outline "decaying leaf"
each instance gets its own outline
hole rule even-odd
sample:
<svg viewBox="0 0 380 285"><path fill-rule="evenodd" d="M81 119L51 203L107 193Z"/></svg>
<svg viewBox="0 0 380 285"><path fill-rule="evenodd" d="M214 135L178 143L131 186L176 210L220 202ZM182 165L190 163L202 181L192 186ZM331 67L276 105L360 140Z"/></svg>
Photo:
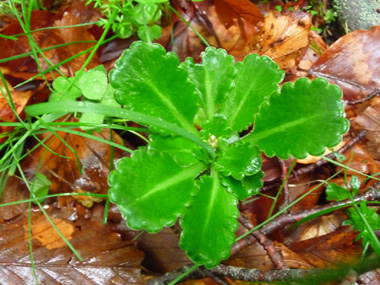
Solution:
<svg viewBox="0 0 380 285"><path fill-rule="evenodd" d="M266 55L272 58L280 67L282 69L288 70L297 66L307 51L309 44L309 36L311 24L311 17L310 13L304 12L295 7L294 8L287 5L282 8L282 12L271 11L265 19L264 25L259 33L258 33L250 40L251 52L261 55Z"/></svg>
<svg viewBox="0 0 380 285"><path fill-rule="evenodd" d="M368 140L366 146L368 150L375 159L380 160L380 151L379 147L380 139L380 105L378 100L371 100L371 106L368 106L363 112L353 119L353 127L356 129L362 129L366 130L367 134L366 136ZM376 104L372 104L372 102L376 102Z"/></svg>
<svg viewBox="0 0 380 285"><path fill-rule="evenodd" d="M81 23L79 19L75 15L68 13L64 13L61 19L54 22L54 27L63 27L61 28L52 30L48 39L43 43L42 47L46 47L51 46L68 43L76 43L74 44L51 50L45 52L46 57L54 64L56 64L81 52L95 45L95 39L93 35L89 33L89 27L85 26L72 28L67 28L63 26L77 25ZM74 73L80 69L88 56L88 54L84 54L63 65L60 65L59 69L67 76L74 76ZM100 62L96 54L95 54L87 68L90 69L95 67L100 64ZM46 62L43 62L43 67L48 67ZM84 41L89 41L86 43L82 42ZM93 43L88 42L93 40Z"/></svg>
<svg viewBox="0 0 380 285"><path fill-rule="evenodd" d="M325 235L299 242L290 246L289 248L301 256L305 260L312 265L318 268L333 268L345 264L351 265L359 261L362 251L361 242L354 242L357 236L357 232L352 230L350 227L342 227L331 233Z"/></svg>
<svg viewBox="0 0 380 285"><path fill-rule="evenodd" d="M48 178L52 183L50 187L50 193L67 193L71 192L82 193L91 193L106 194L108 189L107 178L111 164L111 147L107 144L77 135L63 132L57 132L60 138L68 144L66 145L59 139L53 135L47 133L41 136L41 140L49 135L52 136L45 141L45 145L57 154L54 154L41 145L21 162L21 166L24 171L27 178L32 181L37 170ZM28 191L24 182L16 178L12 178L6 185L0 203L6 203L21 200L28 198ZM0 219L8 220L19 214L25 210L25 204L21 205L14 205L0 208ZM73 196L73 198L69 197L60 197L58 200L61 205L68 205L75 199L85 206L92 206L93 203L103 201L87 196ZM110 130L104 129L98 133L94 132L94 135L102 139L110 140ZM119 158L128 154L117 148L114 148L114 159ZM121 144L120 137L114 134L113 140L117 143ZM79 160L78 162L72 150L75 150ZM79 162L80 164L81 170L78 166ZM71 150L67 145L73 149Z"/></svg>
<svg viewBox="0 0 380 285"><path fill-rule="evenodd" d="M32 95L32 91L11 91L11 95L15 110L19 116L20 116ZM0 92L0 122L14 122L18 121L13 111L4 96ZM10 131L14 128L10 127L0 127L0 142L4 142L7 138L6 132ZM8 101L12 104L9 97L7 96Z"/></svg>
<svg viewBox="0 0 380 285"><path fill-rule="evenodd" d="M349 101L356 100L364 98L379 87L380 81L380 53L379 49L380 41L380 26L376 26L368 31L357 30L342 37L329 47L313 66L310 71L313 76L318 77L324 77L332 83L337 84L343 89L345 99Z"/></svg>
<svg viewBox="0 0 380 285"><path fill-rule="evenodd" d="M304 241L317 238L334 232L339 229L341 225L344 220L348 219L348 217L343 211L339 211L330 215L322 216L309 221L302 224L295 228L293 227L285 231L284 236L286 244L295 244Z"/></svg>
<svg viewBox="0 0 380 285"><path fill-rule="evenodd" d="M49 222L41 211L33 210L31 214L31 229L34 263L40 284L73 284L79 282L83 284L144 284L141 277L139 267L144 255L129 241L123 241L117 233L111 231L111 226L103 224L99 218L93 217L89 219L79 216L75 209L70 208L60 209L51 207L46 211L57 227L83 258L82 263L77 259ZM1 235L0 240L0 284L31 284L35 282L32 272L28 239L28 220L27 211L10 222L0 224Z"/></svg>

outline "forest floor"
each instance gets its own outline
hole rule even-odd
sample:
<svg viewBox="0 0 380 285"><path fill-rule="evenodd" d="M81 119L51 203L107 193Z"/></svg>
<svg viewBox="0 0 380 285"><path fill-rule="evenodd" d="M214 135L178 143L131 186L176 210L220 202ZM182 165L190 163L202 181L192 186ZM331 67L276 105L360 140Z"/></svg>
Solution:
<svg viewBox="0 0 380 285"><path fill-rule="evenodd" d="M146 143L147 135L133 130L138 124L124 121L125 130L114 131L102 125L93 132L86 132L79 128L76 114L57 120L60 124L49 123L35 131L27 128L33 123L26 115L24 107L48 101L53 80L60 76L72 77L85 66L86 71L102 64L108 74L123 51L139 38L135 34L122 40L111 31L104 35L103 28L95 24L103 16L99 9L82 1L44 1L45 10L31 10L28 25L22 25L13 13L0 15L0 63L2 95L0 101L0 284L146 284L168 284L184 273L183 284L254 284L258 282L298 282L302 284L319 284L325 280L331 284L380 284L379 234L380 220L376 204L380 203L380 147L380 26L349 32L328 24L334 20L334 12L326 1L308 1L319 3L309 7L306 1L251 1L245 0L171 1L171 7L176 13L165 6L157 23L162 27L162 34L155 42L176 53L182 62L189 56L199 63L206 43L224 49L239 62L252 53L269 56L287 73L283 82L293 82L301 77L324 78L342 88L346 117L350 123L350 128L339 145L323 158L310 156L303 160L269 158L263 157L264 184L259 194L239 205L240 214L237 237L263 223L262 227L232 246L232 256L213 269L199 268L187 275L191 262L179 245L180 225L167 227L157 234L150 234L129 229L116 206L107 200L107 177L117 159L131 154L126 149L134 150ZM268 213L276 213L296 200L300 200L275 219L268 220ZM126 147L119 149L106 144L105 139ZM339 191L349 191L352 196L340 196ZM39 204L31 195L31 191L39 195ZM99 41L96 53L89 55ZM26 29L37 32L25 34ZM357 214L353 214L355 201ZM194 33L194 28L203 38Z"/></svg>

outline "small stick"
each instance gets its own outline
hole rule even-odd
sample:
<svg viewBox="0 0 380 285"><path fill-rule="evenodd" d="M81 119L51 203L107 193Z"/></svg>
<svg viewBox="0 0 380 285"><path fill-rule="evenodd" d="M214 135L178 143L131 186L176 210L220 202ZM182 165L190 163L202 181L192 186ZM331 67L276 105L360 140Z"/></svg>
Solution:
<svg viewBox="0 0 380 285"><path fill-rule="evenodd" d="M380 95L380 89L376 89L373 91L365 97L361 99L351 101L347 101L347 105L353 105L363 103L370 100L374 97L378 95Z"/></svg>
<svg viewBox="0 0 380 285"><path fill-rule="evenodd" d="M285 267L281 253L276 249L272 241L272 240L269 239L259 230L252 232L252 236L258 241L261 246L263 246L276 269L283 270ZM239 222L246 228L250 230L255 227L254 226L249 220L249 219L246 215L242 214L241 214L239 218Z"/></svg>

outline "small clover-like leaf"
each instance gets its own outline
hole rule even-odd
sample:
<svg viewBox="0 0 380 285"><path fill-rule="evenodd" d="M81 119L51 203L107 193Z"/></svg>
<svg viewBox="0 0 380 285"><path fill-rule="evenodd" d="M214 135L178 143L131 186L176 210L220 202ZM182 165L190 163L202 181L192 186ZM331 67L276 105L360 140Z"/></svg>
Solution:
<svg viewBox="0 0 380 285"><path fill-rule="evenodd" d="M248 128L253 123L255 114L259 112L259 108L260 104L267 100L272 93L278 89L278 84L284 79L284 71L280 70L277 64L272 61L269 57L265 56L260 57L256 54L251 54L244 59L244 63L238 62L236 65L238 72L234 80L234 87L228 95L224 103L222 103L220 112L226 116L233 131L239 132Z"/></svg>
<svg viewBox="0 0 380 285"><path fill-rule="evenodd" d="M48 101L73 101L75 100L82 95L81 90L76 86L71 83L74 81L74 78L66 78L62 76L57 78L53 81L53 86L54 90L50 96Z"/></svg>
<svg viewBox="0 0 380 285"><path fill-rule="evenodd" d="M140 39L146 42L150 42L160 38L160 37L162 33L162 28L158 25L155 24L155 25L150 26L146 25L139 27L137 33Z"/></svg>
<svg viewBox="0 0 380 285"><path fill-rule="evenodd" d="M230 175L234 178L240 180L245 176L254 174L258 172L261 168L262 160L259 151L256 146L250 145L249 143L237 142L228 146L222 153L215 163L215 166L226 176Z"/></svg>
<svg viewBox="0 0 380 285"><path fill-rule="evenodd" d="M103 96L101 103L104 105L111 106L119 106L119 105L116 101L114 97L115 89L113 89L111 85L107 85L107 87L106 91Z"/></svg>
<svg viewBox="0 0 380 285"><path fill-rule="evenodd" d="M243 180L237 180L229 176L222 178L222 183L226 186L228 191L234 195L240 200L243 201L249 197L253 195L259 194L260 189L263 185L263 180L264 172L260 171L253 175L244 177Z"/></svg>
<svg viewBox="0 0 380 285"><path fill-rule="evenodd" d="M233 79L235 71L234 58L228 54L224 49L216 49L212 47L209 47L201 54L202 58L202 64L194 64L193 58L189 58L180 66L188 70L190 79L194 82L200 97L200 103L206 119L210 120L217 111L220 105L225 99L226 95L233 85Z"/></svg>
<svg viewBox="0 0 380 285"><path fill-rule="evenodd" d="M327 80L319 78L312 81L306 78L296 80L295 84L291 83L284 84L280 93L275 93L271 96L269 101L261 105L260 112L255 119L255 126L253 132L243 139L257 145L259 149L264 151L267 156L271 157L275 155L283 159L288 159L291 155L297 158L304 158L309 154L318 156L324 153L326 147L333 147L341 141L342 136L348 129L348 122L344 117L344 106L341 100L342 92L337 86L328 84Z"/></svg>
<svg viewBox="0 0 380 285"><path fill-rule="evenodd" d="M237 207L237 199L227 191L220 182L216 171L212 176L202 176L198 184L199 190L192 205L188 209L180 222L183 229L180 240L180 247L187 251L187 254L195 264L204 264L206 268L211 268L220 263L220 260L228 258L231 252L231 246L235 241L234 231L236 231L238 226L236 219L239 215Z"/></svg>
<svg viewBox="0 0 380 285"><path fill-rule="evenodd" d="M87 99L94 100L100 100L103 96L106 91L108 83L106 74L101 71L93 70L92 70L88 72L83 72L80 77L78 81L78 86L81 90L83 94Z"/></svg>
<svg viewBox="0 0 380 285"><path fill-rule="evenodd" d="M191 141L182 137L176 136L177 137L161 136L153 133L150 137L151 141L148 145L149 149L154 149L161 152L165 152L169 154L179 165L184 166L188 166L195 163L199 161L198 157L202 153L198 145Z"/></svg>
<svg viewBox="0 0 380 285"><path fill-rule="evenodd" d="M120 211L127 222L130 228L138 230L144 229L149 232L155 233L161 230L163 226L172 226L176 221L178 216L182 215L190 204L196 191L194 183L194 179L199 173L205 169L205 165L199 162L188 167L182 167L175 162L168 154L155 151L145 152L147 151L138 150L133 153L131 158L124 158L119 161L117 165L117 169L111 172L108 179L110 188L109 193L110 201L117 204Z"/></svg>
<svg viewBox="0 0 380 285"><path fill-rule="evenodd" d="M110 75L110 84L116 89L115 93L115 97L119 104L124 105L128 109L133 110L157 117L176 124L193 133L197 133L193 120L198 109L197 102L198 100L193 83L187 80L188 75L184 69L179 67L179 60L177 55L173 53L166 53L165 49L160 45L156 44L149 44L141 42L134 42L129 49L125 50L122 55L115 64L115 69L111 70Z"/></svg>

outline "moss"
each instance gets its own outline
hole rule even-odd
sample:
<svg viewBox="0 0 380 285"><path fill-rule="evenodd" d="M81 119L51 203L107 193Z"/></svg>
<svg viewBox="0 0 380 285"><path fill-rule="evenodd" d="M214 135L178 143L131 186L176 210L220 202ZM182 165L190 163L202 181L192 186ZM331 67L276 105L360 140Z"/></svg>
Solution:
<svg viewBox="0 0 380 285"><path fill-rule="evenodd" d="M360 29L365 30L369 29L374 26L380 25L380 14L376 10L380 8L380 0L334 0L333 3L334 9L337 11L340 23L344 26L347 24L348 29L351 31Z"/></svg>

